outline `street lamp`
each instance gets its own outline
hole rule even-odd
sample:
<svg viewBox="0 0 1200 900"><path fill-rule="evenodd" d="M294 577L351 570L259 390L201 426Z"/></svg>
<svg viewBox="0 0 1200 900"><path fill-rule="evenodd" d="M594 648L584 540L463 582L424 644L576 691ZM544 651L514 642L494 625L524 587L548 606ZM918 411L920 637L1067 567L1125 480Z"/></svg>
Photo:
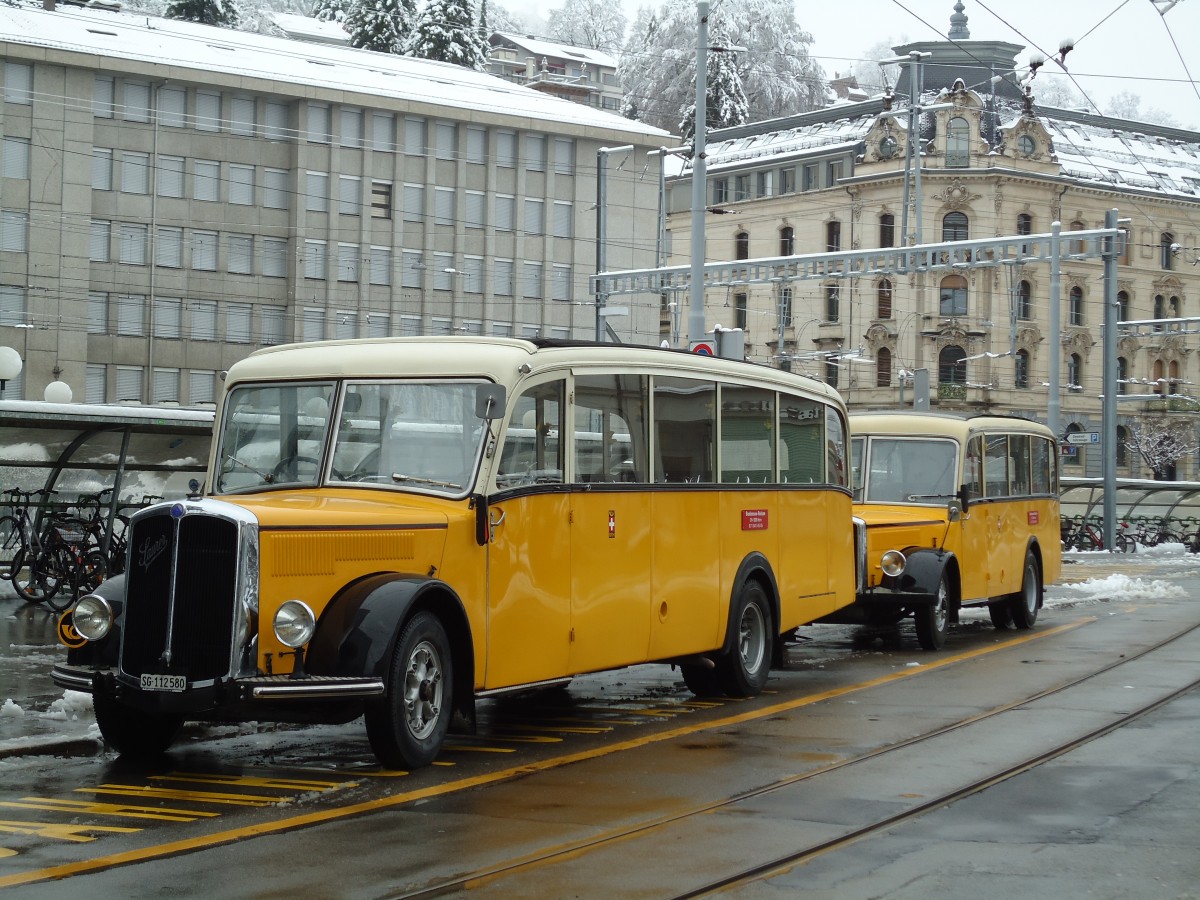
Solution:
<svg viewBox="0 0 1200 900"><path fill-rule="evenodd" d="M0 399L3 399L3 394L7 381L17 378L23 367L23 362L18 352L11 347L3 346L0 350Z"/></svg>

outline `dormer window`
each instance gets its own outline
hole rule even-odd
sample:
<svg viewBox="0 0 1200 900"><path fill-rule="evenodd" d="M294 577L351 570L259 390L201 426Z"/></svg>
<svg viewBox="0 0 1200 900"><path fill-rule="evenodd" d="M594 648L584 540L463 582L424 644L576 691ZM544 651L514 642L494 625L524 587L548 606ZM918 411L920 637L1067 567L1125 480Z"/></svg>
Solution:
<svg viewBox="0 0 1200 900"><path fill-rule="evenodd" d="M949 120L947 132L946 167L967 167L969 162L970 127L966 119L960 117L956 117Z"/></svg>

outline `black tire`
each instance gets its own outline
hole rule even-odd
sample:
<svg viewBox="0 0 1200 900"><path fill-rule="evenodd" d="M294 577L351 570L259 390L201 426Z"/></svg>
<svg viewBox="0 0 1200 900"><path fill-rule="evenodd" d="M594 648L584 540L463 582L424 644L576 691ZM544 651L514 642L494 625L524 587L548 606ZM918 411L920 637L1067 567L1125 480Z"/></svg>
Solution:
<svg viewBox="0 0 1200 900"><path fill-rule="evenodd" d="M182 716L159 713L142 712L125 705L104 693L96 692L93 696L93 707L97 724L107 744L123 756L142 759L160 756L171 746L183 723Z"/></svg>
<svg viewBox="0 0 1200 900"><path fill-rule="evenodd" d="M702 664L681 664L680 669L683 680L687 688L695 695L699 697L707 697L722 696L724 692L718 679L715 667Z"/></svg>
<svg viewBox="0 0 1200 900"><path fill-rule="evenodd" d="M439 753L453 714L453 660L448 636L439 618L431 612L422 611L415 614L405 625L398 640L390 668L384 697L369 704L365 711L365 723L369 742L380 763L390 769L418 768L429 765Z"/></svg>
<svg viewBox="0 0 1200 900"><path fill-rule="evenodd" d="M8 565L20 551L23 545L23 536L20 524L16 517L9 515L0 517L0 569L0 578L11 579L11 569Z"/></svg>
<svg viewBox="0 0 1200 900"><path fill-rule="evenodd" d="M988 609L992 624L998 630L1007 630L1013 627L1013 623L1012 614L1007 600L993 602L988 604Z"/></svg>
<svg viewBox="0 0 1200 900"><path fill-rule="evenodd" d="M923 650L930 651L940 650L944 646L948 628L951 597L950 587L944 572L939 579L935 601L917 608L914 613L914 618L918 641Z"/></svg>
<svg viewBox="0 0 1200 900"><path fill-rule="evenodd" d="M1022 585L1020 591L1009 598L1009 607L1015 628L1027 630L1033 627L1037 619L1041 596L1041 576L1036 558L1032 551L1027 551L1023 569Z"/></svg>
<svg viewBox="0 0 1200 900"><path fill-rule="evenodd" d="M771 606L766 592L758 582L751 580L743 586L738 596L736 609L731 621L734 632L729 652L717 657L715 673L718 683L727 695L735 697L751 697L757 695L765 685L769 677L774 637Z"/></svg>
<svg viewBox="0 0 1200 900"><path fill-rule="evenodd" d="M27 603L43 603L60 590L61 585L56 573L57 569L50 561L46 552L32 552L22 549L14 559L10 568L12 585L17 594Z"/></svg>
<svg viewBox="0 0 1200 900"><path fill-rule="evenodd" d="M77 596L75 592L75 585L80 566L80 562L71 548L60 544L43 556L45 568L52 573L46 576L57 584L57 589L47 594L43 600L44 605L56 612L62 612L72 606Z"/></svg>
<svg viewBox="0 0 1200 900"><path fill-rule="evenodd" d="M100 550L94 548L87 551L77 565L75 570L74 599L77 599L85 594L93 592L109 576L109 564L107 556Z"/></svg>

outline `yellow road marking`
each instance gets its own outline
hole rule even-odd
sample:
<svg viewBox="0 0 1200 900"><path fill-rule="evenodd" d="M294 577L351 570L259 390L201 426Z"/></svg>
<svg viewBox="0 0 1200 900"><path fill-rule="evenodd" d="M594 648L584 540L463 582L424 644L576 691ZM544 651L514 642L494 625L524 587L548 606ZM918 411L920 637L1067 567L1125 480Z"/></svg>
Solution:
<svg viewBox="0 0 1200 900"><path fill-rule="evenodd" d="M181 822L189 822L201 817L214 817L220 813L178 809L80 801L65 799L25 797L16 802L0 802L0 806L8 808L29 809L80 814L104 815Z"/></svg>
<svg viewBox="0 0 1200 900"><path fill-rule="evenodd" d="M0 832L8 832L76 842L89 842L95 840L94 832L133 833L143 830L137 827L107 826L88 824L66 824L18 821L14 820L0 820Z"/></svg>
<svg viewBox="0 0 1200 900"><path fill-rule="evenodd" d="M1063 633L1097 620L1091 617L952 656L942 657L921 666L906 668L867 681L801 697L711 721L689 724L544 760L522 763L499 771L472 776L444 784L433 785L382 798L198 836L0 877L0 887L64 878L126 864L168 856L365 814L496 783L694 734L773 716L830 699L864 691L985 655Z"/></svg>
<svg viewBox="0 0 1200 900"><path fill-rule="evenodd" d="M461 752L495 753L499 754L516 752L515 748L507 747L472 746L464 744L454 744L448 743L443 745L446 750Z"/></svg>
<svg viewBox="0 0 1200 900"><path fill-rule="evenodd" d="M357 781L333 781L309 779L290 779L286 778L213 773L195 773L174 772L164 775L150 776L150 780L184 781L266 789L310 791L325 791L359 786Z"/></svg>
<svg viewBox="0 0 1200 900"><path fill-rule="evenodd" d="M295 797L287 796L269 796L201 791L190 791L142 785L103 784L96 788L76 788L74 792L121 796L132 796L147 799L164 799L233 805L262 807L289 802Z"/></svg>

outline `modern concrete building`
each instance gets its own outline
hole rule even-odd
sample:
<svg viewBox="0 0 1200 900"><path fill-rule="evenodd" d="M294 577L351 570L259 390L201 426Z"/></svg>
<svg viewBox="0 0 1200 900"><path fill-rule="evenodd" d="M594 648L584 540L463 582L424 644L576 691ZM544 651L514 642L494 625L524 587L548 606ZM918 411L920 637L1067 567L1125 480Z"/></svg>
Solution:
<svg viewBox="0 0 1200 900"><path fill-rule="evenodd" d="M597 311L587 283L596 266L598 161L604 159L609 267L653 266L657 228L657 149L666 135L655 129L479 73L444 64L112 12L0 6L0 343L17 349L25 368L4 390L7 398L41 399L47 382L65 380L77 401L212 402L220 371L263 344L321 338L454 332L587 338L596 335ZM608 323L625 342L658 342L658 304L647 301ZM599 150L628 145L634 149L608 157Z"/></svg>
<svg viewBox="0 0 1200 900"><path fill-rule="evenodd" d="M594 49L576 47L534 37L504 32L495 32L490 37L489 70L498 76L548 94L616 113L621 108L622 92L616 69L616 60L610 55Z"/></svg>
<svg viewBox="0 0 1200 900"><path fill-rule="evenodd" d="M1196 266L1200 215L1200 133L1036 105L1037 78L1030 83L1032 104L1011 75L994 84L991 73L1012 73L1019 45L970 40L960 3L952 23L955 41L898 46L897 53L928 52L925 83L935 85L918 117L919 179L909 141L907 97L899 96L893 108L882 97L711 133L707 147L706 260L741 260L1047 232L1057 220L1064 231L1101 228L1111 208L1127 219L1128 244L1117 269L1120 320L1191 319L1122 330L1119 342L1119 437L1146 418L1179 420L1194 433L1200 398L1200 267ZM1049 345L1060 343L1063 426L1068 431L1097 432L1101 414L1103 262L1067 257L1061 263L1061 319L1050 320L1050 267L1021 262L986 268L965 261L953 272L880 273L869 277L740 285L735 278L705 296L707 325L743 326L748 356L763 363L793 366L837 385L855 408L875 408L913 402L912 373L929 372L933 408L1008 413L1046 420ZM691 230L691 177L687 167L669 179L672 264L688 262ZM1067 451L1064 472L1099 475L1102 449ZM1122 445L1114 449L1123 476L1145 476L1149 470ZM1178 475L1197 476L1196 459L1181 460ZM964 58L971 62L964 76L953 70Z"/></svg>

